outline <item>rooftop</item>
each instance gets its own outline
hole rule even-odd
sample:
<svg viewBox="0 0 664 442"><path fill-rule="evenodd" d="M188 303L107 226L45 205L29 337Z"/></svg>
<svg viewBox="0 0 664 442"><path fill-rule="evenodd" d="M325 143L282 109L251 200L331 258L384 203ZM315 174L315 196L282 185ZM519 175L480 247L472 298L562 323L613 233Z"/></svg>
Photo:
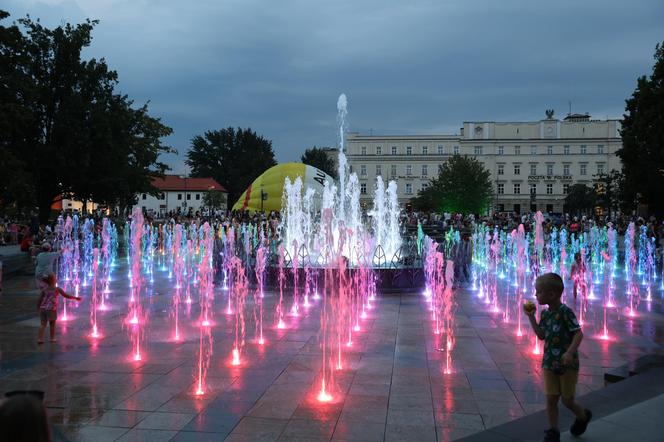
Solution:
<svg viewBox="0 0 664 442"><path fill-rule="evenodd" d="M153 179L152 184L161 191L175 191L179 190L198 191L206 191L213 190L227 192L226 189L212 178L181 177L177 175L166 175L162 178L157 178Z"/></svg>

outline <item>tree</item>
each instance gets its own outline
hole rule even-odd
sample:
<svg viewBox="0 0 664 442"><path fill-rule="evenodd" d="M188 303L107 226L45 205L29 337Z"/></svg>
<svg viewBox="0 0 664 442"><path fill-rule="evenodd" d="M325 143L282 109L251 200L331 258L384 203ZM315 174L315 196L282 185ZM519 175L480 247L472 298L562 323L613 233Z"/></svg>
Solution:
<svg viewBox="0 0 664 442"><path fill-rule="evenodd" d="M191 167L192 177L212 177L227 189L229 205L234 204L237 199L256 178L266 170L276 164L271 141L259 136L249 128L245 129L240 128L236 130L230 128L213 131L208 131L202 136L195 136L191 141L191 147L187 154L186 164Z"/></svg>
<svg viewBox="0 0 664 442"><path fill-rule="evenodd" d="M116 94L114 90L118 83L118 75L108 67L104 59L81 60L81 51L92 42L91 32L98 21L89 21L76 25L66 24L50 30L28 17L9 27L0 27L0 78L1 90L0 121L7 122L11 130L0 136L0 144L15 166L14 172L30 184L33 196L27 193L15 198L39 207L41 222L47 221L52 203L58 198L71 197L86 201L91 199L99 203L116 203L130 199L137 192L152 190L151 181L153 177L162 175L168 166L157 161L160 153L172 151L159 140L173 131L147 113L147 104L135 110L132 101L125 95ZM6 193L13 193L5 186Z"/></svg>
<svg viewBox="0 0 664 442"><path fill-rule="evenodd" d="M594 189L584 184L574 184L569 188L567 196L565 198L565 211L574 214L589 214L595 206L596 202L596 193Z"/></svg>
<svg viewBox="0 0 664 442"><path fill-rule="evenodd" d="M422 210L453 213L476 214L485 212L488 208L491 200L492 188L489 171L477 159L465 156L455 155L442 164L437 178L431 180L429 186L419 192L417 197L412 200L413 207L418 210Z"/></svg>
<svg viewBox="0 0 664 442"><path fill-rule="evenodd" d="M307 149L301 157L301 162L319 169L335 179L337 178L336 162L326 153L324 149L314 146L313 148Z"/></svg>
<svg viewBox="0 0 664 442"><path fill-rule="evenodd" d="M594 176L594 186L596 198L595 204L604 208L608 211L609 216L618 209L625 210L631 206L624 194L625 185L624 184L624 174L618 170L613 170L607 174L599 174Z"/></svg>
<svg viewBox="0 0 664 442"><path fill-rule="evenodd" d="M651 211L660 216L664 215L664 203L661 192L664 187L664 42L656 45L654 57L655 61L652 74L649 78L642 76L637 79L637 86L633 94L626 102L626 112L623 116L621 133L623 147L616 153L622 160L625 177L625 185L626 201L647 204Z"/></svg>
<svg viewBox="0 0 664 442"><path fill-rule="evenodd" d="M203 206L213 209L227 209L227 202L226 193L219 191L209 191L204 194L203 201Z"/></svg>

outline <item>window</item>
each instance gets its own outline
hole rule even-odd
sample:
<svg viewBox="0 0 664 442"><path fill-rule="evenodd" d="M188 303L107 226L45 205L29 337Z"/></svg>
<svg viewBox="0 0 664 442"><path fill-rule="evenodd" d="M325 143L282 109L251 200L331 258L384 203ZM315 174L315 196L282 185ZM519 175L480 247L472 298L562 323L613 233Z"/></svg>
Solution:
<svg viewBox="0 0 664 442"><path fill-rule="evenodd" d="M600 154L604 154L604 145L598 145L597 148L597 153Z"/></svg>
<svg viewBox="0 0 664 442"><path fill-rule="evenodd" d="M551 183L547 183L546 186L546 194L549 195L553 195L553 184Z"/></svg>
<svg viewBox="0 0 664 442"><path fill-rule="evenodd" d="M360 183L360 192L362 195L366 195L367 191L367 184L363 182L364 183Z"/></svg>
<svg viewBox="0 0 664 442"><path fill-rule="evenodd" d="M604 164L602 163L598 163L597 166L597 174L603 174L604 172Z"/></svg>
<svg viewBox="0 0 664 442"><path fill-rule="evenodd" d="M568 164L564 164L563 167L563 175L568 176L570 175L570 165Z"/></svg>
<svg viewBox="0 0 664 442"><path fill-rule="evenodd" d="M445 152L444 146L440 145L437 148L438 155L443 155Z"/></svg>
<svg viewBox="0 0 664 442"><path fill-rule="evenodd" d="M427 176L428 174L428 166L426 165L422 165L421 168L421 175L423 176Z"/></svg>
<svg viewBox="0 0 664 442"><path fill-rule="evenodd" d="M504 146L498 146L498 155L503 155L504 153Z"/></svg>
<svg viewBox="0 0 664 442"><path fill-rule="evenodd" d="M424 155L428 155L428 146L422 146L422 154Z"/></svg>
<svg viewBox="0 0 664 442"><path fill-rule="evenodd" d="M502 183L498 183L497 186L497 194L501 195L504 194L504 184Z"/></svg>
<svg viewBox="0 0 664 442"><path fill-rule="evenodd" d="M514 175L520 175L520 164L514 164Z"/></svg>
<svg viewBox="0 0 664 442"><path fill-rule="evenodd" d="M530 195L536 195L537 193L537 185L535 184L530 184Z"/></svg>
<svg viewBox="0 0 664 442"><path fill-rule="evenodd" d="M518 195L519 193L520 195L520 183L514 183L513 186L513 193Z"/></svg>
<svg viewBox="0 0 664 442"><path fill-rule="evenodd" d="M504 173L504 165L502 164L498 164L497 167L497 175L503 175Z"/></svg>
<svg viewBox="0 0 664 442"><path fill-rule="evenodd" d="M397 155L397 146L392 146L391 149L392 155Z"/></svg>
<svg viewBox="0 0 664 442"><path fill-rule="evenodd" d="M362 146L361 149L361 155L366 155L367 150L366 147L367 146Z"/></svg>
<svg viewBox="0 0 664 442"><path fill-rule="evenodd" d="M553 155L553 146L547 146L547 155Z"/></svg>
<svg viewBox="0 0 664 442"><path fill-rule="evenodd" d="M553 175L553 164L547 164L547 175Z"/></svg>
<svg viewBox="0 0 664 442"><path fill-rule="evenodd" d="M178 200L182 200L182 195L180 192L177 197Z"/></svg>
<svg viewBox="0 0 664 442"><path fill-rule="evenodd" d="M376 165L375 168L375 172L376 176L381 176L382 174L382 165Z"/></svg>
<svg viewBox="0 0 664 442"><path fill-rule="evenodd" d="M146 200L147 196L144 192L142 195L142 199L145 200Z"/></svg>
<svg viewBox="0 0 664 442"><path fill-rule="evenodd" d="M200 194L197 193L195 196L195 198L196 200L200 200Z"/></svg>
<svg viewBox="0 0 664 442"><path fill-rule="evenodd" d="M568 145L564 145L564 155L569 155L570 153L570 146Z"/></svg>
<svg viewBox="0 0 664 442"><path fill-rule="evenodd" d="M537 164L530 164L530 175L537 175Z"/></svg>
<svg viewBox="0 0 664 442"><path fill-rule="evenodd" d="M563 194L567 195L569 191L569 187L570 185L568 184L563 184Z"/></svg>
<svg viewBox="0 0 664 442"><path fill-rule="evenodd" d="M580 148L580 154L586 154L587 152L587 146L585 145L581 145Z"/></svg>
<svg viewBox="0 0 664 442"><path fill-rule="evenodd" d="M397 166L395 165L391 165L391 177L396 177L397 173Z"/></svg>
<svg viewBox="0 0 664 442"><path fill-rule="evenodd" d="M580 175L586 175L587 173L587 165L585 164L580 164Z"/></svg>
<svg viewBox="0 0 664 442"><path fill-rule="evenodd" d="M366 176L367 174L367 169L366 165L360 165L360 175L362 176Z"/></svg>
<svg viewBox="0 0 664 442"><path fill-rule="evenodd" d="M406 175L408 176L412 175L412 165L406 165Z"/></svg>
<svg viewBox="0 0 664 442"><path fill-rule="evenodd" d="M459 153L459 146L455 146L454 145L453 150L454 155L458 155Z"/></svg>
<svg viewBox="0 0 664 442"><path fill-rule="evenodd" d="M410 195L412 194L412 183L406 183L405 186L405 194Z"/></svg>
<svg viewBox="0 0 664 442"><path fill-rule="evenodd" d="M412 155L412 148L411 146L407 146L406 149L406 154L408 155Z"/></svg>
<svg viewBox="0 0 664 442"><path fill-rule="evenodd" d="M382 146L377 146L376 149L376 155L382 155Z"/></svg>
<svg viewBox="0 0 664 442"><path fill-rule="evenodd" d="M160 199L161 200L165 200L166 198L165 193L161 193L160 196L159 200Z"/></svg>
<svg viewBox="0 0 664 442"><path fill-rule="evenodd" d="M189 200L191 200L191 194L189 193L186 194L186 199Z"/></svg>
<svg viewBox="0 0 664 442"><path fill-rule="evenodd" d="M516 155L520 155L521 153L521 147L519 146L515 146L514 149L514 154Z"/></svg>
<svg viewBox="0 0 664 442"><path fill-rule="evenodd" d="M531 155L536 155L537 153L537 146L531 146Z"/></svg>
<svg viewBox="0 0 664 442"><path fill-rule="evenodd" d="M477 155L482 155L483 153L483 147L481 146L474 146L474 154Z"/></svg>

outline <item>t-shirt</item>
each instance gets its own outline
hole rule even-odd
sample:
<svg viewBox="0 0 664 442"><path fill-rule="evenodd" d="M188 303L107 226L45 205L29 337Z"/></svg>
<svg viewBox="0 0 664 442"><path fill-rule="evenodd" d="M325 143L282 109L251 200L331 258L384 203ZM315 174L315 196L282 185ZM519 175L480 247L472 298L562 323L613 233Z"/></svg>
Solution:
<svg viewBox="0 0 664 442"><path fill-rule="evenodd" d="M42 291L43 295L42 300L40 304L40 309L47 311L57 311L57 305L58 293L56 287L47 287Z"/></svg>
<svg viewBox="0 0 664 442"><path fill-rule="evenodd" d="M575 332L581 329L574 312L566 305L562 304L557 311L546 309L541 312L540 321L539 325L544 329L545 337L544 350L542 364L542 368L552 370L556 364L561 364L562 355L566 352L572 341ZM579 370L579 361L578 352L574 352L572 361L572 365L567 367L573 369Z"/></svg>
<svg viewBox="0 0 664 442"><path fill-rule="evenodd" d="M36 258L36 262L35 277L40 277L49 274L54 273L54 263L61 254L58 252L43 252L38 254Z"/></svg>

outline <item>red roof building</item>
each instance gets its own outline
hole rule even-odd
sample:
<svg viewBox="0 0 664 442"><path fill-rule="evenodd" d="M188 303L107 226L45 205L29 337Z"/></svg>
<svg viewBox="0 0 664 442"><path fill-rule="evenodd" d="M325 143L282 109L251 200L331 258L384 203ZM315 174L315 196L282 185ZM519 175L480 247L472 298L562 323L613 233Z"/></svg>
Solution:
<svg viewBox="0 0 664 442"><path fill-rule="evenodd" d="M151 184L162 191L182 191L186 190L191 191L216 191L227 192L227 190L212 178L204 178L182 177L175 175L165 175L164 178L154 178Z"/></svg>
<svg viewBox="0 0 664 442"><path fill-rule="evenodd" d="M212 178L203 178L181 177L177 175L166 175L162 178L155 178L151 184L162 192L156 196L145 193L137 194L137 207L158 217L166 215L170 212L193 213L199 211L204 212L209 208L205 204L205 195L210 192L222 193L222 197L213 199L217 201L223 200L220 207L213 207L213 209L226 209L227 203L227 190Z"/></svg>

